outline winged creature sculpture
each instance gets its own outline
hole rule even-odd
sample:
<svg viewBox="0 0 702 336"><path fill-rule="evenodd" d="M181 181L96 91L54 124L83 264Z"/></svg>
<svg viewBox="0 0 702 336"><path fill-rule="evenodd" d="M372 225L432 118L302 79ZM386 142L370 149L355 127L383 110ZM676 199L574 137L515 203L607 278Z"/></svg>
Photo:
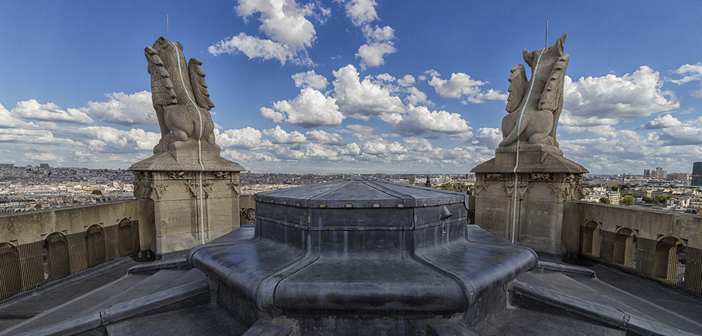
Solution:
<svg viewBox="0 0 702 336"><path fill-rule="evenodd" d="M524 48L523 52L524 60L532 69L531 79L527 82L524 66L520 63L511 69L508 103L506 109L509 114L503 118L502 126L503 140L498 146L497 151L508 152L515 152L519 141L519 150L539 150L562 154L556 139L556 130L563 104L563 89L565 73L570 56L563 54L566 32L553 45L547 48L530 52Z"/></svg>
<svg viewBox="0 0 702 336"><path fill-rule="evenodd" d="M215 146L214 126L209 111L214 105L210 99L201 60L193 58L186 64L182 51L183 47L179 42L172 42L163 37L159 37L154 43L152 47L145 47L145 55L148 62L148 71L151 76L151 86L153 107L156 111L161 132L161 139L154 149L154 154L158 154L169 150L174 143L192 141L207 145Z"/></svg>

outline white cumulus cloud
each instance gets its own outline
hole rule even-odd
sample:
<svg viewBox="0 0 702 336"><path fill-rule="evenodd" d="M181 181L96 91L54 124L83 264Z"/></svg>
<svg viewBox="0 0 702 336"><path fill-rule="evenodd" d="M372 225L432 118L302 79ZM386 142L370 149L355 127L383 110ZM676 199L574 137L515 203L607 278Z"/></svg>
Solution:
<svg viewBox="0 0 702 336"><path fill-rule="evenodd" d="M432 76L429 83L441 97L462 99L464 96L470 103L482 103L486 100L506 100L507 95L493 89L483 92L480 87L486 84L486 82L473 79L468 75L464 73L453 73L449 79L442 79L438 73L434 70L428 70L424 72Z"/></svg>
<svg viewBox="0 0 702 336"><path fill-rule="evenodd" d="M247 127L240 129L230 129L220 133L218 130L214 130L216 137L216 143L223 147L241 149L253 149L270 146L271 142L267 140L261 140L262 134L260 131L251 127Z"/></svg>
<svg viewBox="0 0 702 336"><path fill-rule="evenodd" d="M344 140L342 136L337 133L329 133L322 130L312 130L305 133L306 137L310 140L314 141L321 144L329 145L342 146L346 145L346 141Z"/></svg>
<svg viewBox="0 0 702 336"><path fill-rule="evenodd" d="M350 117L359 118L366 118L372 116L377 116L382 113L393 112L400 112L404 111L404 105L399 97L392 95L391 89L372 82L368 77L360 82L359 73L353 65L348 65L332 73L336 78L333 83L334 89L334 96L341 112Z"/></svg>
<svg viewBox="0 0 702 336"><path fill-rule="evenodd" d="M434 148L430 142L426 139L422 138L423 139L415 138L404 138L404 147L413 152L430 152L434 150Z"/></svg>
<svg viewBox="0 0 702 336"><path fill-rule="evenodd" d="M658 117L646 124L643 128L648 129L660 129L664 128L677 127L683 124L677 119L669 114Z"/></svg>
<svg viewBox="0 0 702 336"><path fill-rule="evenodd" d="M697 62L699 63L693 65L689 64L682 65L681 67L674 71L675 74L683 76L682 78L675 80L670 80L674 83L680 85L685 84L689 82L696 81L702 82L702 62ZM702 98L702 89L692 92L692 96L699 98Z"/></svg>
<svg viewBox="0 0 702 336"><path fill-rule="evenodd" d="M405 136L434 135L444 135L456 140L467 140L473 136L472 129L462 117L457 113L451 113L444 111L431 111L427 108L423 106L409 106L407 110L407 114L395 113L389 113L381 115L381 119L392 125L399 134Z"/></svg>
<svg viewBox="0 0 702 336"><path fill-rule="evenodd" d="M27 128L36 127L36 125L25 121L20 118L16 112L12 112L8 110L0 103L0 128Z"/></svg>
<svg viewBox="0 0 702 336"><path fill-rule="evenodd" d="M306 51L312 44L316 38L315 26L306 18L310 16L325 17L331 13L328 9L320 7L318 12L315 12L315 6L312 2L301 6L294 0L240 0L237 9L238 15L244 18L260 13L259 19L260 23L259 29L268 39L258 38L241 33L228 39L224 39L209 47L208 51L212 54L243 52L250 58L276 59L283 65L288 61L298 64L310 65L314 63L309 58Z"/></svg>
<svg viewBox="0 0 702 336"><path fill-rule="evenodd" d="M309 70L311 71L297 73L291 76L295 82L295 86L303 88L310 87L317 90L324 90L330 84L325 77L314 72L314 70Z"/></svg>
<svg viewBox="0 0 702 336"><path fill-rule="evenodd" d="M502 132L497 128L479 128L475 136L477 146L478 145L483 145L490 149L497 148L498 144L503 140Z"/></svg>
<svg viewBox="0 0 702 336"><path fill-rule="evenodd" d="M263 134L270 137L274 139L273 143L278 144L284 144L303 143L307 141L307 138L302 133L295 131L288 133L279 126L274 127L276 128L264 130Z"/></svg>
<svg viewBox="0 0 702 336"><path fill-rule="evenodd" d="M41 104L34 99L30 99L30 100L18 102L12 112L14 114L24 119L62 123L89 124L95 121L83 112L73 108L69 108L66 110L61 110L59 106L50 102L45 104Z"/></svg>
<svg viewBox="0 0 702 336"><path fill-rule="evenodd" d="M364 70L369 67L377 67L385 63L385 55L394 53L398 50L394 46L394 31L390 26L372 28L369 26L364 26L363 30L366 37L367 43L359 47L356 57L361 59L360 67Z"/></svg>
<svg viewBox="0 0 702 336"><path fill-rule="evenodd" d="M406 75L397 81L400 86L404 86L406 87L414 85L416 80L415 79L412 75L406 74L408 75Z"/></svg>
<svg viewBox="0 0 702 336"><path fill-rule="evenodd" d="M401 154L409 152L403 145L396 141L391 143L382 139L378 139L366 142L362 147L363 153L374 155Z"/></svg>
<svg viewBox="0 0 702 336"><path fill-rule="evenodd" d="M56 157L53 153L45 152L41 152L37 153L25 153L24 156L26 158L33 161L54 162L60 162L64 161L60 158Z"/></svg>
<svg viewBox="0 0 702 336"><path fill-rule="evenodd" d="M576 83L567 75L564 82L564 114L570 119L566 121L569 126L587 126L612 125L623 119L631 119L648 116L655 113L669 111L680 106L672 92L660 90L663 83L659 77L659 73L646 66L642 66L632 74L626 74L620 77L610 74L600 77L592 77L580 78Z"/></svg>
<svg viewBox="0 0 702 336"><path fill-rule="evenodd" d="M87 107L80 108L81 111L103 122L117 124L125 126L144 125L158 125L158 121L155 110L153 108L151 92L146 91L142 91L131 94L126 94L122 92L117 92L105 95L110 99L106 102L88 102Z"/></svg>
<svg viewBox="0 0 702 336"><path fill-rule="evenodd" d="M348 0L345 5L346 13L347 15L355 26L361 26L369 23L377 19L378 19L377 13L374 7L378 4L373 0Z"/></svg>
<svg viewBox="0 0 702 336"><path fill-rule="evenodd" d="M345 118L336 103L337 99L332 97L327 97L320 91L308 87L302 89L300 93L295 99L288 101L279 101L274 104L274 108L279 113L287 115L285 121L292 124L307 128L311 128L324 125L331 126L338 126ZM269 110L265 110L265 115L275 121L280 117Z"/></svg>
<svg viewBox="0 0 702 336"><path fill-rule="evenodd" d="M46 130L13 128L0 128L0 142L32 143L33 144L53 144L58 142L51 131Z"/></svg>
<svg viewBox="0 0 702 336"><path fill-rule="evenodd" d="M314 70L307 71L309 72L298 73L291 76L295 82L295 86L302 88L309 87L318 90L322 90L326 88L328 84L327 79L323 76L316 74Z"/></svg>
<svg viewBox="0 0 702 336"><path fill-rule="evenodd" d="M282 43L256 37L249 36L244 33L240 34L218 42L208 48L208 52L215 56L225 53L233 54L238 51L244 53L249 59L260 58L267 60L276 59L283 65L290 60L294 63L307 63L312 62L306 58L302 59L296 59L295 54L292 50Z"/></svg>
<svg viewBox="0 0 702 336"><path fill-rule="evenodd" d="M118 151L151 150L157 144L161 136L153 132L147 132L141 129L122 130L104 126L89 126L87 127L82 127L69 130L75 134L71 138L75 139L78 138L85 142L91 150L109 152ZM82 134L83 138L79 138Z"/></svg>
<svg viewBox="0 0 702 336"><path fill-rule="evenodd" d="M276 123L280 123L285 120L285 114L276 111L270 108L265 107L261 107L260 110L261 116L267 118Z"/></svg>
<svg viewBox="0 0 702 336"><path fill-rule="evenodd" d="M407 88L409 94L410 95L405 98L408 104L411 105L415 105L415 106L420 104L427 105L431 105L434 103L427 99L427 95L426 94L415 87L411 87Z"/></svg>

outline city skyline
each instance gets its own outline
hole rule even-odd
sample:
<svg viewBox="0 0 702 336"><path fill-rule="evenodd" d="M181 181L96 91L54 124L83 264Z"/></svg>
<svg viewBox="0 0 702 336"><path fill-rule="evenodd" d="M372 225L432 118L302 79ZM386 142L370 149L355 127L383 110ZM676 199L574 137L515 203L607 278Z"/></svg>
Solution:
<svg viewBox="0 0 702 336"><path fill-rule="evenodd" d="M702 57L699 52L702 41L696 23L702 11L698 1L663 3L648 1L569 3L545 1L528 7L519 2L462 3L440 2L428 6L418 1L395 2L367 0L285 1L244 0L193 5L185 1L56 3L7 3L0 16L2 73L0 90L0 163L123 169L149 156L159 137L143 50L163 34L183 44L184 57L201 59L215 107L212 111L223 156L255 172L328 173L467 173L478 164L492 158L501 134L510 67L523 62L521 49L535 50L545 47L545 24L549 22L548 45L566 31L565 53L571 54L558 137L563 154L596 174L619 173L641 174L643 167L665 167L668 172L691 172L693 162L702 161Z"/></svg>

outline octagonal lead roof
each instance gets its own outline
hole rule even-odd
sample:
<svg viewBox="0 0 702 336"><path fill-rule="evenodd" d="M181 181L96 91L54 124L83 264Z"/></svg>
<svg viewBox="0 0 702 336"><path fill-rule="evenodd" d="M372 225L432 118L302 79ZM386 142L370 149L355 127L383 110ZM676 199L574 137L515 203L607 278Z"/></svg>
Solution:
<svg viewBox="0 0 702 336"><path fill-rule="evenodd" d="M419 207L461 203L467 204L467 195L463 193L393 182L367 177L354 177L329 182L259 193L255 194L254 199L259 202L281 204L309 208L356 208L399 207Z"/></svg>

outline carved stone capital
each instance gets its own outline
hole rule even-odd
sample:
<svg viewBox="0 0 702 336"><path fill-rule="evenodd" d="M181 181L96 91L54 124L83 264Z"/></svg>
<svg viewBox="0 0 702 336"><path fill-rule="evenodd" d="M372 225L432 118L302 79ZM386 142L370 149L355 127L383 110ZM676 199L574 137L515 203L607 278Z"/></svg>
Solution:
<svg viewBox="0 0 702 336"><path fill-rule="evenodd" d="M531 186L531 183L527 181L519 181L518 184L517 188L519 193L518 195L520 199L524 199L526 194Z"/></svg>
<svg viewBox="0 0 702 336"><path fill-rule="evenodd" d="M184 181L184 183L193 196L194 197L198 199L200 191L199 193L200 186L199 181L187 180L188 181ZM202 191L204 195L205 198L208 198L210 193L212 192L212 188L213 184L212 182L202 180Z"/></svg>
<svg viewBox="0 0 702 336"><path fill-rule="evenodd" d="M487 185L482 182L479 182L475 184L475 188L472 195L477 196L482 192L486 190L487 190Z"/></svg>
<svg viewBox="0 0 702 336"><path fill-rule="evenodd" d="M136 199L145 199L150 197L152 193L153 176L151 172L134 171L134 184L133 182L134 190L133 192Z"/></svg>
<svg viewBox="0 0 702 336"><path fill-rule="evenodd" d="M512 197L514 192L514 183L511 181L507 181L505 182L504 183L504 188L506 193L508 197Z"/></svg>
<svg viewBox="0 0 702 336"><path fill-rule="evenodd" d="M561 184L553 184L549 186L552 190L552 194L556 195L557 198L558 196L558 202L561 203L565 200L566 193L565 186Z"/></svg>
<svg viewBox="0 0 702 336"><path fill-rule="evenodd" d="M547 181L551 180L552 177L551 174L547 173L531 173L530 175L530 179L533 181Z"/></svg>
<svg viewBox="0 0 702 336"><path fill-rule="evenodd" d="M187 172L182 172L184 171L178 172L172 171L174 172L168 172L168 177L171 179L184 179L189 177Z"/></svg>
<svg viewBox="0 0 702 336"><path fill-rule="evenodd" d="M570 201L577 200L581 199L583 194L581 185L582 179L582 174L569 174L565 177L564 186L564 201Z"/></svg>
<svg viewBox="0 0 702 336"><path fill-rule="evenodd" d="M168 186L167 184L159 184L161 185L156 185L152 187L152 191L155 193L157 198L160 199L165 191L167 190Z"/></svg>
<svg viewBox="0 0 702 336"><path fill-rule="evenodd" d="M504 174L498 173L493 173L489 174L485 174L484 180L485 179L487 181L504 181L505 179L505 178Z"/></svg>
<svg viewBox="0 0 702 336"><path fill-rule="evenodd" d="M226 184L228 185L232 188L236 195L240 195L241 194L240 187L239 183L235 182L230 182Z"/></svg>
<svg viewBox="0 0 702 336"><path fill-rule="evenodd" d="M230 172L222 171L224 172L213 172L213 177L217 179L226 179L230 177Z"/></svg>

